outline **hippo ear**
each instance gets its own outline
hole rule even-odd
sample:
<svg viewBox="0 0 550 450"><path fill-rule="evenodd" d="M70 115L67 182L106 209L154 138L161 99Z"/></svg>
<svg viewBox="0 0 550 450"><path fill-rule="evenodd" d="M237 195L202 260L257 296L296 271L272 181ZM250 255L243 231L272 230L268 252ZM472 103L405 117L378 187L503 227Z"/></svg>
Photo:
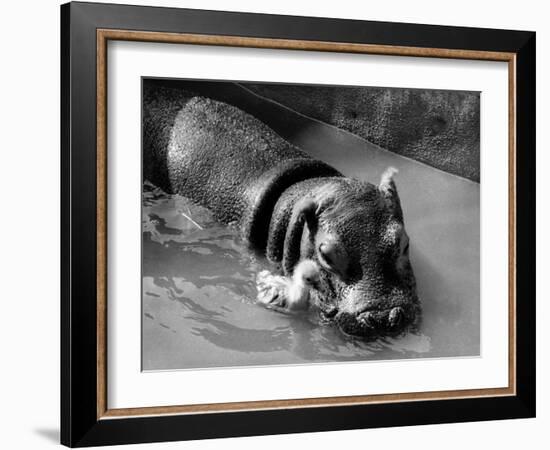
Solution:
<svg viewBox="0 0 550 450"><path fill-rule="evenodd" d="M384 196L391 195L395 192L396 194L396 187L393 178L394 175L398 173L398 170L394 167L389 167L382 173L381 180L379 186L379 190Z"/></svg>
<svg viewBox="0 0 550 450"><path fill-rule="evenodd" d="M378 189L382 196L384 200L387 207L396 212L400 212L401 208L396 186L393 177L399 171L393 167L388 167L382 174L380 183Z"/></svg>

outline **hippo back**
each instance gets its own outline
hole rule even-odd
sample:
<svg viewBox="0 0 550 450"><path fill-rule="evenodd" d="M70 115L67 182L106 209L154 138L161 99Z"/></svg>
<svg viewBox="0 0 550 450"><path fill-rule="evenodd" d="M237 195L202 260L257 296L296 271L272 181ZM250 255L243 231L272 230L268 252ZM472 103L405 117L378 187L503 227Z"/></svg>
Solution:
<svg viewBox="0 0 550 450"><path fill-rule="evenodd" d="M186 93L179 89L156 88L145 91L143 119L144 147L144 177L169 193L179 193L210 209L218 221L226 224L233 223L237 224L245 241L254 249L264 251L271 212L278 198L287 187L304 179L322 176L341 176L335 169L318 160L313 159L305 152L287 142L259 120L239 109L224 103Z"/></svg>

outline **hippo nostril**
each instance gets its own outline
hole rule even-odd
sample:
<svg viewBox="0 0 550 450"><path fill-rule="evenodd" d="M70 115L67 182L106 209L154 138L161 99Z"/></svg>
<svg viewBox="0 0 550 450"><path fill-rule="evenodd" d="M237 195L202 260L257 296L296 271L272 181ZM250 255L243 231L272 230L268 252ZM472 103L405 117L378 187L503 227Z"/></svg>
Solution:
<svg viewBox="0 0 550 450"><path fill-rule="evenodd" d="M373 328L375 327L375 318L372 312L368 311L362 313L357 316L357 321L363 325Z"/></svg>
<svg viewBox="0 0 550 450"><path fill-rule="evenodd" d="M388 323L390 327L390 328L394 328L400 324L401 324L404 318L405 313L402 307L394 307L390 312L388 316Z"/></svg>

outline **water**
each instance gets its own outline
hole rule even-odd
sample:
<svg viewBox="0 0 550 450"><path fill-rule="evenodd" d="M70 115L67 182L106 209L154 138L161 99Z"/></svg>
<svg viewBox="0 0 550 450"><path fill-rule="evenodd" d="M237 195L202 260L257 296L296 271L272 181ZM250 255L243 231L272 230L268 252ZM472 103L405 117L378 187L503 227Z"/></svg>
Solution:
<svg viewBox="0 0 550 450"><path fill-rule="evenodd" d="M255 259L245 251L234 230L213 222L210 212L179 196L169 196L149 184L144 185L142 218L143 224L143 370L156 370L282 364L294 364L369 360L471 356L480 355L480 322L479 185L383 150L353 135L321 123L311 121L292 137L293 142L314 156L329 163L348 176L376 182L386 167L393 166L400 169L396 179L404 212L406 228L411 238L410 255L423 308L423 318L419 331L396 338L382 338L370 343L345 337L333 326L320 323L315 313L298 316L279 313L256 304L255 274L266 266L264 261Z"/></svg>

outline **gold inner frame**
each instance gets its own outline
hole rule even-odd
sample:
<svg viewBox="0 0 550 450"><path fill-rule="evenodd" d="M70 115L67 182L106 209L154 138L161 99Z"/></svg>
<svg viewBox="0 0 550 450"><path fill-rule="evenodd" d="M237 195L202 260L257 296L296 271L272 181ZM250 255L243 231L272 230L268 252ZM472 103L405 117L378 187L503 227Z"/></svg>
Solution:
<svg viewBox="0 0 550 450"><path fill-rule="evenodd" d="M516 54L512 53L436 48L428 48L349 43L258 38L231 36L168 33L107 29L97 29L97 36L97 178L97 398L97 420L134 416L231 412L237 411L335 406L412 401L456 399L478 397L512 396L516 394L516 200L515 170L516 146L515 140L516 120ZM509 229L508 234L509 256L509 323L509 349L508 386L500 388L438 391L368 395L254 401L189 405L157 406L131 408L109 409L107 403L107 201L107 44L109 40L191 44L276 49L373 54L398 56L485 60L507 62L509 78L509 176L508 184L509 196Z"/></svg>

